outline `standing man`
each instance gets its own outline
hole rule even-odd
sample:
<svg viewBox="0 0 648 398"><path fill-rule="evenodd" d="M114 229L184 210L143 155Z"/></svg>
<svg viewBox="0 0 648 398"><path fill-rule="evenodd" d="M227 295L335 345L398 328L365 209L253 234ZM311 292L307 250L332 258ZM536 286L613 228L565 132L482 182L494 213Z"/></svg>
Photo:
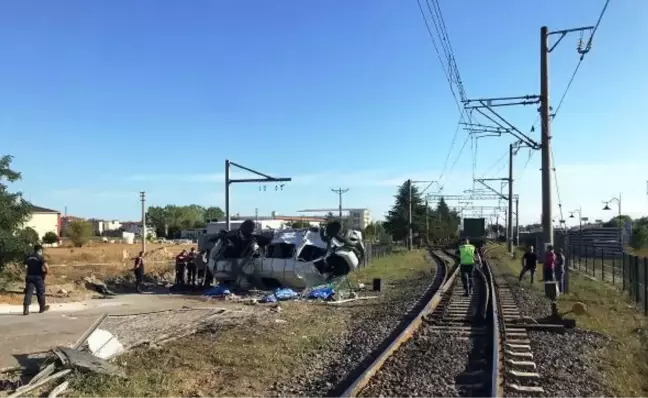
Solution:
<svg viewBox="0 0 648 398"><path fill-rule="evenodd" d="M142 280L143 282L144 266L143 258L144 252L140 251L139 255L134 259L134 265L133 270L135 275L136 281L136 290L138 294L142 292L141 288Z"/></svg>
<svg viewBox="0 0 648 398"><path fill-rule="evenodd" d="M519 276L519 281L521 282L525 273L529 271L531 275L531 284L533 284L536 270L537 266L537 255L534 251L534 247L529 245L528 249L522 258L522 269Z"/></svg>
<svg viewBox="0 0 648 398"><path fill-rule="evenodd" d="M474 269L475 261L475 257L479 255L476 253L476 248L470 243L469 239L466 238L463 245L459 246L460 268L461 276L463 285L465 292L465 296L469 296L473 291L473 285L472 274Z"/></svg>
<svg viewBox="0 0 648 398"><path fill-rule="evenodd" d="M187 256L187 262L188 284L193 287L196 283L196 278L197 268L196 261L197 261L195 249L193 246Z"/></svg>
<svg viewBox="0 0 648 398"><path fill-rule="evenodd" d="M552 245L548 245L546 250L544 262L543 267L543 276L545 282L554 280L554 271L556 263L556 254Z"/></svg>
<svg viewBox="0 0 648 398"><path fill-rule="evenodd" d="M205 275L203 281L203 286L206 287L210 287L214 280L214 277L208 265L209 263L209 259L210 251L206 250L205 251L203 255L203 261L205 265ZM216 269L216 265L214 263L214 269Z"/></svg>
<svg viewBox="0 0 648 398"><path fill-rule="evenodd" d="M183 249L179 255L175 258L176 266L176 274L175 283L178 287L185 284L185 273L187 257L187 252Z"/></svg>
<svg viewBox="0 0 648 398"><path fill-rule="evenodd" d="M560 293L565 293L565 279L566 263L566 259L562 248L558 248L556 252L556 256L555 269L554 271L556 280L557 280Z"/></svg>
<svg viewBox="0 0 648 398"><path fill-rule="evenodd" d="M49 309L45 299L45 276L49 271L49 267L43 256L43 250L42 246L38 244L34 246L34 252L26 256L25 255L24 264L26 267L26 282L23 308L24 306L23 315L29 315L29 308L31 304L33 291L35 289L40 309L38 313L43 313Z"/></svg>

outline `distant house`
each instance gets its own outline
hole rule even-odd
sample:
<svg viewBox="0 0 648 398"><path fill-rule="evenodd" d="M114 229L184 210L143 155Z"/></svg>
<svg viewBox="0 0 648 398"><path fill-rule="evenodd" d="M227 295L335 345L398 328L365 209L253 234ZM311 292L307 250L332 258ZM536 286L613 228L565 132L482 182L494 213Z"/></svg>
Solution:
<svg viewBox="0 0 648 398"><path fill-rule="evenodd" d="M87 220L92 223L93 229L95 235L101 236L106 233L113 232L111 233L119 232L122 227L122 223L117 220L110 220L92 219Z"/></svg>
<svg viewBox="0 0 648 398"><path fill-rule="evenodd" d="M30 210L31 214L29 218L23 226L33 228L37 233L41 240L45 234L49 232L53 232L60 237L62 221L61 214L59 211L32 205Z"/></svg>

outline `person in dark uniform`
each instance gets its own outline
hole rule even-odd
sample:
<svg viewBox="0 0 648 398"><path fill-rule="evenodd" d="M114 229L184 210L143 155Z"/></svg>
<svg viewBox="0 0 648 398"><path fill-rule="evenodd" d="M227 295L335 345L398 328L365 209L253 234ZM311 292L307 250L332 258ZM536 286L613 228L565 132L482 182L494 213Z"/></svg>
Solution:
<svg viewBox="0 0 648 398"><path fill-rule="evenodd" d="M31 304L33 291L35 288L40 309L39 312L42 313L50 309L45 300L45 276L49 271L49 267L43 256L43 249L41 245L34 245L34 252L26 256L25 255L24 264L26 267L26 282L24 300L23 304L24 308L23 315L29 315L29 308Z"/></svg>
<svg viewBox="0 0 648 398"><path fill-rule="evenodd" d="M529 246L527 252L523 255L522 262L522 267L521 271L519 275L519 281L521 282L526 272L530 272L531 283L533 284L536 271L538 257L534 250L534 246Z"/></svg>
<svg viewBox="0 0 648 398"><path fill-rule="evenodd" d="M186 250L182 250L180 254L175 258L176 264L176 272L175 285L185 285L185 273L187 258L187 254Z"/></svg>
<svg viewBox="0 0 648 398"><path fill-rule="evenodd" d="M197 268L196 261L197 261L195 249L193 246L187 256L187 280L188 284L192 286L196 285L196 280Z"/></svg>
<svg viewBox="0 0 648 398"><path fill-rule="evenodd" d="M140 251L139 255L134 259L134 265L133 269L136 280L136 291L141 294L142 291L141 287L144 273L144 265L143 258L144 252Z"/></svg>

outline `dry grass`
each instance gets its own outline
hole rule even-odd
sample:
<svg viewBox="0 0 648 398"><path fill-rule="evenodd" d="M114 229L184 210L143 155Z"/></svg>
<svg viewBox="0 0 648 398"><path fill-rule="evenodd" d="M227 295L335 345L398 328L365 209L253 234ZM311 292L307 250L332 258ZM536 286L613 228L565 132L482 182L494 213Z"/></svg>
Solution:
<svg viewBox="0 0 648 398"><path fill-rule="evenodd" d="M244 324L214 332L203 332L172 343L159 350L138 349L119 358L129 377L126 381L98 375L76 375L72 380L73 396L266 396L270 394L273 383L278 380L299 377L311 358L326 347L329 341L349 329L353 311L342 307L321 305L304 302L284 302L280 313L271 313L263 318L251 319ZM353 275L355 280L364 280L374 277L392 281L416 277L431 268L422 251L395 254L376 260L368 267Z"/></svg>
<svg viewBox="0 0 648 398"><path fill-rule="evenodd" d="M134 257L140 252L140 245L135 244L131 245L118 243L113 244L107 243L95 244L79 248L65 247L47 248L44 250L45 256L49 263L55 265L64 264L93 263L106 264L121 263ZM192 245L147 244L147 257L155 261L170 259L183 249L189 249ZM159 254L163 248L167 252L163 255Z"/></svg>
<svg viewBox="0 0 648 398"><path fill-rule="evenodd" d="M567 312L575 302L585 303L587 307L587 314L577 317L577 325L581 328L598 332L609 336L612 340L611 344L596 354L604 370L604 382L619 396L648 396L648 337L647 333L648 321L632 303L627 294L620 291L609 284L594 280L576 272L570 272L569 293L560 297L558 304L560 312ZM493 255L499 259L498 264L505 265L512 274L517 275L520 269L519 259L512 260L504 253L504 247L493 250ZM542 284L534 284L532 290L539 295L544 295Z"/></svg>
<svg viewBox="0 0 648 398"><path fill-rule="evenodd" d="M72 381L75 396L268 396L274 381L299 375L300 365L319 350L324 348L328 340L345 330L348 316L342 309L297 302L282 303L282 313L263 320L253 318L239 326L227 328L214 333L204 332L170 344L159 350L136 350L121 357L119 362L123 364L129 376L127 381L96 375L76 376Z"/></svg>
<svg viewBox="0 0 648 398"><path fill-rule="evenodd" d="M92 297L96 294L85 289L83 278L94 276L100 279L123 275L131 272L133 263L132 259L139 253L140 245L112 244L107 243L79 248L62 247L54 248L45 248L44 254L51 268L46 280L46 293L50 302L55 303L71 301L77 301ZM148 244L145 259L145 269L148 274L160 274L173 270L173 258L182 250L191 247L186 245L176 245ZM24 271L21 265L10 265L0 273L0 303L15 304L23 303ZM59 294L63 289L68 294Z"/></svg>

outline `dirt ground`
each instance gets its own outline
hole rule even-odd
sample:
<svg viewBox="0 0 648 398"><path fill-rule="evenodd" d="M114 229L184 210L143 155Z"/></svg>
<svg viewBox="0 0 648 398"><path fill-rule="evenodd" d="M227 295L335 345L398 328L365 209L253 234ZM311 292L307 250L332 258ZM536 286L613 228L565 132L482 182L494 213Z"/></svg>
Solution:
<svg viewBox="0 0 648 398"><path fill-rule="evenodd" d="M102 281L112 278L123 277L132 278L130 271L133 259L139 252L140 245L100 243L95 243L86 247L78 248L67 247L45 248L44 253L50 267L50 273L46 280L46 294L50 303L77 301L102 296L96 292L87 288L86 278ZM182 249L189 249L191 245L148 244L145 256L145 268L148 276L154 278L172 272L174 258ZM0 275L0 304L22 304L24 274L21 265L8 266Z"/></svg>
<svg viewBox="0 0 648 398"><path fill-rule="evenodd" d="M70 380L72 389L67 396L269 396L275 383L287 379L307 377L318 357L331 348L332 342L341 334L349 332L353 319L361 308L370 308L383 299L381 293L366 292L378 298L339 305L330 305L325 303L296 301L277 304L258 304L252 307L264 315L244 318L243 322L235 325L220 325L202 330L198 333L176 340L157 349L137 348L118 358L117 362L124 368L128 376L126 381L105 376L76 373ZM379 277L388 285L395 281L421 277L421 273L430 273L431 266L421 251L398 254L379 259L353 276L354 281L370 285L372 278Z"/></svg>

